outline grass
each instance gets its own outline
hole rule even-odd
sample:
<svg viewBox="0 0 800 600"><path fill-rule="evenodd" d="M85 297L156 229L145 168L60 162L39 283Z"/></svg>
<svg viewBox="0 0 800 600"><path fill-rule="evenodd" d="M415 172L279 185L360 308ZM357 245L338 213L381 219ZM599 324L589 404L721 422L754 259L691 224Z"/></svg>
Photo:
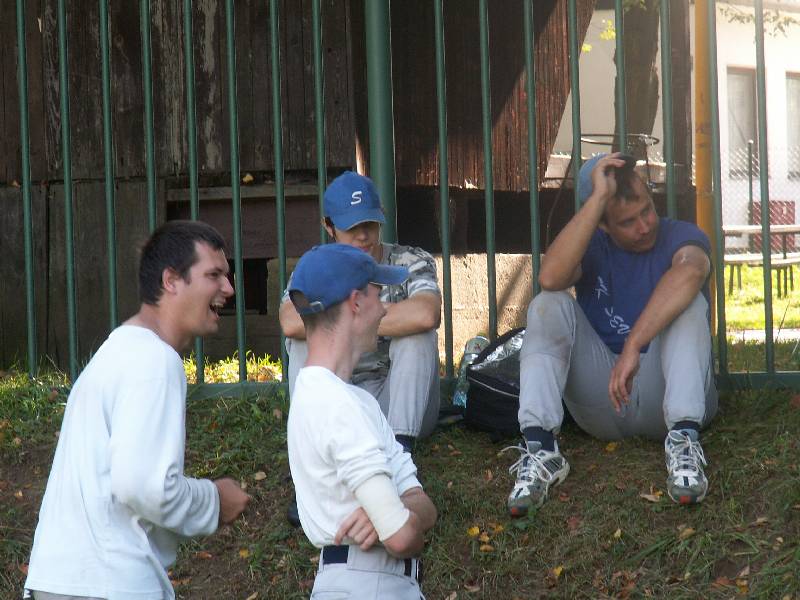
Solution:
<svg viewBox="0 0 800 600"><path fill-rule="evenodd" d="M735 281L733 294L728 296L728 279L730 266L726 272L726 278L725 282L726 290L726 321L728 330L759 329L764 330L764 290L763 271L762 267L743 265L742 270L742 287L739 291ZM772 279L773 315L774 328L792 329L800 327L800 279L797 283L796 287L783 298L777 298L775 275Z"/></svg>
<svg viewBox="0 0 800 600"><path fill-rule="evenodd" d="M500 452L507 442L492 442L487 435L457 425L438 432L418 444L416 459L424 486L441 513L425 551L423 591L428 599L481 598L502 599L527 598L800 598L800 400L789 391L764 390L723 395L720 414L704 438L711 487L707 500L697 507L678 507L665 498L662 445L637 438L610 445L587 436L567 423L559 442L572 467L571 475L540 510L521 520L507 518L504 501L513 483L506 471L514 457ZM318 554L301 532L288 526L283 515L291 493L285 435L287 402L279 387L264 396L190 401L187 418L187 472L200 477L233 476L244 484L254 500L243 519L213 536L184 544L171 574L179 598L301 598L309 596ZM19 373L5 373L0 386L0 598L18 598L40 503L63 410L63 377L57 374L32 382Z"/></svg>

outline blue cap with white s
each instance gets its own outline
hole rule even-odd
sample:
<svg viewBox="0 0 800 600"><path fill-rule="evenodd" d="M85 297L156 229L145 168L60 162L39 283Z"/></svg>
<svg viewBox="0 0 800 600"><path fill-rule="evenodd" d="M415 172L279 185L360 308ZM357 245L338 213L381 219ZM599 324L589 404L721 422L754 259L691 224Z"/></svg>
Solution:
<svg viewBox="0 0 800 600"><path fill-rule="evenodd" d="M316 246L304 254L296 265L288 291L292 297L292 292L302 292L306 301L300 306L292 300L299 314L311 314L321 312L347 299L352 291L364 289L369 283L380 285L397 285L408 279L409 273L408 268L378 264L370 254L349 245L334 243Z"/></svg>
<svg viewBox="0 0 800 600"><path fill-rule="evenodd" d="M324 216L330 218L336 228L345 231L363 222L372 222L385 223L385 219L377 190L372 180L367 177L351 171L346 171L331 182L324 194L323 202Z"/></svg>

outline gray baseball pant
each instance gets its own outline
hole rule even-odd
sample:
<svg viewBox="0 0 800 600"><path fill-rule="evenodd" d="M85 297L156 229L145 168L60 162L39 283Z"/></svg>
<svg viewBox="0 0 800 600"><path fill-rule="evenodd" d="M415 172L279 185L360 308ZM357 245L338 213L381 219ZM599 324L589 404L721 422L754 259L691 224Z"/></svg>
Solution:
<svg viewBox="0 0 800 600"><path fill-rule="evenodd" d="M580 428L595 437L610 440L639 435L662 440L670 427L681 421L694 421L705 427L716 414L718 402L714 379L707 301L700 293L685 310L651 342L648 351L640 355L640 370L634 378L630 401L618 415L607 394L610 373L618 358L599 337L576 301L568 292L544 292L533 298L527 313L527 328L521 351L520 406L518 417L521 429L535 426L557 433L563 420L562 399Z"/></svg>
<svg viewBox="0 0 800 600"><path fill-rule="evenodd" d="M376 373L374 378L359 381L357 385L375 396L394 434L422 438L430 435L437 424L440 405L438 338L436 330L425 332L407 336L391 338L389 349L390 368L386 377ZM293 391L298 370L305 364L308 350L305 340L287 338L286 345L289 356L288 372L290 395Z"/></svg>
<svg viewBox="0 0 800 600"><path fill-rule="evenodd" d="M90 597L67 595L58 594L46 592L38 591L32 591L32 595L34 600L102 600L102 599Z"/></svg>
<svg viewBox="0 0 800 600"><path fill-rule="evenodd" d="M324 564L321 557L310 600L343 600L347 599L376 600L390 599L395 600L424 600L416 576L405 576L404 571L404 561L390 556L382 546L373 546L370 550L362 551L356 546L349 546L347 564ZM413 560L413 571L419 567L417 561Z"/></svg>

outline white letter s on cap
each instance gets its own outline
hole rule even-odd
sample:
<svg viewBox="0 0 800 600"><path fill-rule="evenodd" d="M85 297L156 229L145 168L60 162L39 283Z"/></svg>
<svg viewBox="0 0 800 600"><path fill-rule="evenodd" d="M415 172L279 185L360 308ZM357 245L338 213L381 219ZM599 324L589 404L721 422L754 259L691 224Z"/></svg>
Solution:
<svg viewBox="0 0 800 600"><path fill-rule="evenodd" d="M362 201L362 191L359 190L352 193L351 198L352 198L351 203L351 205L356 205L361 203Z"/></svg>

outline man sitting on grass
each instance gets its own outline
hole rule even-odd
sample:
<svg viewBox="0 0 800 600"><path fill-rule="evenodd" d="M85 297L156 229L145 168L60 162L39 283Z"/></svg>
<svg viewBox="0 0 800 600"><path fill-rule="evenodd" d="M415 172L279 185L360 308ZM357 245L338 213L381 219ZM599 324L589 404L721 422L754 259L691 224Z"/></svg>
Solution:
<svg viewBox="0 0 800 600"><path fill-rule="evenodd" d="M170 221L154 232L142 251L139 269L140 311L111 333L75 382L68 399L63 422L36 529L26 586L36 600L102 599L107 600L164 600L176 597L165 568L175 561L178 542L183 538L214 533L219 525L233 521L246 507L249 498L233 479L199 480L184 476L186 378L180 354L195 338L218 331L219 309L233 293L220 234L202 222Z"/></svg>
<svg viewBox="0 0 800 600"><path fill-rule="evenodd" d="M303 321L309 351L304 366L297 374L287 425L289 459L301 524L308 539L323 552L311 597L420 600L417 558L423 549L424 533L434 525L437 511L420 485L412 458L396 439L375 397L360 387L348 383L362 353L376 349L378 325L387 312L380 298L381 285L399 285L409 276L406 268L378 264L368 253L344 244L327 244L308 251L297 263L289 289L292 304Z"/></svg>
<svg viewBox="0 0 800 600"><path fill-rule="evenodd" d="M579 184L580 209L559 234L543 258L539 280L544 291L531 301L521 356L519 424L525 440L519 447L520 456L510 469L518 477L507 503L512 516L524 515L531 506L542 505L550 488L564 480L570 469L554 438L563 420L562 398L580 428L598 438L615 439L640 435L664 441L668 494L676 503L687 504L703 501L709 484L702 468L706 464L698 433L714 416L717 409L708 314L709 241L694 224L658 217L652 199L642 179L634 172L634 158L618 154L593 157L580 170ZM575 285L576 299L563 290Z"/></svg>

